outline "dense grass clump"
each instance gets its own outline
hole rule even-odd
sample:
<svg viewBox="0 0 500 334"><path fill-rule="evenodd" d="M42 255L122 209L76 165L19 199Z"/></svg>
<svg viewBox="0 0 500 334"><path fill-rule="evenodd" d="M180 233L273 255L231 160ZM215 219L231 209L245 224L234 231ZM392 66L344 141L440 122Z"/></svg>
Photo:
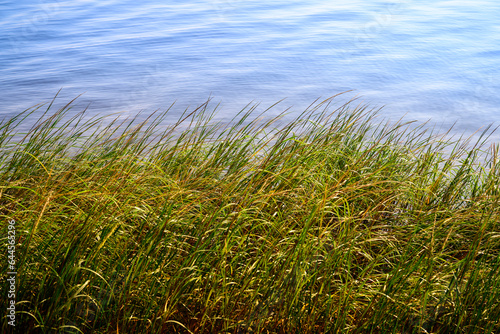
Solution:
<svg viewBox="0 0 500 334"><path fill-rule="evenodd" d="M497 144L483 150L486 133L475 143L435 136L421 125L379 123L375 112L349 103L334 109L329 100L314 105L289 123L257 113L255 106L248 106L229 123L214 122L207 104L182 115L177 123L165 127L166 113L154 113L145 121L87 117L86 112L68 114L69 105L57 111L32 109L0 122L0 209L3 245L7 243L7 221L16 220L16 260L17 278L16 331L22 333L500 333L500 189ZM12 330L6 319L7 298L1 297L1 332ZM2 283L8 275L6 247L0 254ZM39 120L27 131L20 130L26 118L37 116Z"/></svg>

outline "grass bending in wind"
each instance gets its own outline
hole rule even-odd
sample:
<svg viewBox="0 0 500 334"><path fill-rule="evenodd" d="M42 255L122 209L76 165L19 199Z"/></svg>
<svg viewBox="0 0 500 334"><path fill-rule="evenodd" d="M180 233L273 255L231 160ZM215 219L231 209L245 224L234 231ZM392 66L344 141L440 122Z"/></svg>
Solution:
<svg viewBox="0 0 500 334"><path fill-rule="evenodd" d="M374 118L377 112L350 103L336 107L328 100L314 104L290 123L255 112L257 107L248 105L229 124L213 122L214 111L206 104L183 114L175 124L165 128L166 113L154 113L145 121L87 117L86 111L70 114L71 103L57 111L31 109L0 123L0 208L4 245L8 220L16 220L17 262L16 329L26 333L314 333L500 333L500 252L498 144L484 150L485 131L477 143L436 136L422 125L380 123ZM24 120L42 114L28 131L19 130ZM5 311L1 314L1 331L11 330ZM8 300L1 298L0 309L6 310ZM5 278L9 270L2 264L0 274ZM7 251L3 251L0 262L7 263Z"/></svg>

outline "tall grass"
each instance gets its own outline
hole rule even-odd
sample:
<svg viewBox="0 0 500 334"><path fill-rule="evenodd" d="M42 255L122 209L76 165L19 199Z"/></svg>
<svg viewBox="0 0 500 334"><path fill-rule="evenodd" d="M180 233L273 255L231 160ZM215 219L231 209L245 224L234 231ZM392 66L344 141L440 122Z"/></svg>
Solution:
<svg viewBox="0 0 500 334"><path fill-rule="evenodd" d="M86 111L70 113L71 103L59 110L35 108L0 122L0 212L4 237L8 220L15 219L17 228L17 262L16 331L26 333L494 333L500 332L500 232L498 144L485 149L486 130L477 142L434 135L425 125L380 123L375 117L378 112L350 103L337 107L328 100L314 104L290 123L278 117L270 119L249 104L228 124L215 122L208 103L182 115L177 122L165 127L167 112L154 113L145 121L87 117ZM19 131L25 119L40 115L29 131ZM2 311L1 332L11 330ZM7 299L0 298L0 309L7 310ZM3 279L9 270L2 264L0 273ZM7 263L6 249L1 254L1 264Z"/></svg>

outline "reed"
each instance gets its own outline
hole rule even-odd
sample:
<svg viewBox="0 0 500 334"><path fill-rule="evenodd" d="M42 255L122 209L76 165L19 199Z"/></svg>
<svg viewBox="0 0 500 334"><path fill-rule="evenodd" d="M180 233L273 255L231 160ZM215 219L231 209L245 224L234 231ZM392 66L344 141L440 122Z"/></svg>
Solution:
<svg viewBox="0 0 500 334"><path fill-rule="evenodd" d="M331 99L313 104L296 119L266 118L266 112L258 114L256 106L248 105L228 124L213 121L216 110L207 103L183 114L175 124L164 125L170 111L154 113L146 119L88 118L86 110L76 114L69 105L52 112L53 106L32 108L0 123L0 213L2 222L17 221L17 262L16 331L27 333L483 333L500 333L500 230L498 144L485 149L489 129L476 141L437 136L425 125L383 123L376 118L378 112L350 102L337 107ZM19 130L28 117L39 117L28 131ZM3 310L1 332L11 331ZM7 310L7 299L0 298L0 309ZM5 279L8 269L2 264L0 274ZM7 263L6 249L1 254L1 263ZM2 223L2 235L7 236L6 223Z"/></svg>

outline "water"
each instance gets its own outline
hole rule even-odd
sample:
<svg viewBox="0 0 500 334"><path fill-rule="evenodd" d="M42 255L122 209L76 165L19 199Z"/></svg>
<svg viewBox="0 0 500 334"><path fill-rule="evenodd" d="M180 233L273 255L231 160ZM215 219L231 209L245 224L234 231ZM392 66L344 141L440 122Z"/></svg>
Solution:
<svg viewBox="0 0 500 334"><path fill-rule="evenodd" d="M142 110L166 109L174 100L178 109L199 104L211 96L215 102L222 101L221 112L229 117L252 100L266 107L285 97L283 108L291 106L292 113L301 111L319 96L324 98L343 91L352 90L344 99L360 96L362 101L374 107L385 106L382 115L395 120L406 114L407 119L428 120L447 125L458 121L456 131L471 131L490 123L500 124L500 22L500 3L494 0L474 1L445 0L421 1L398 0L394 1L359 0L340 4L320 0L284 1L219 0L213 1L91 1L0 1L0 115L11 115L40 102L47 102L62 88L57 103L64 103L84 92L78 101L81 106L90 103L91 112L101 114L122 110L132 114Z"/></svg>

